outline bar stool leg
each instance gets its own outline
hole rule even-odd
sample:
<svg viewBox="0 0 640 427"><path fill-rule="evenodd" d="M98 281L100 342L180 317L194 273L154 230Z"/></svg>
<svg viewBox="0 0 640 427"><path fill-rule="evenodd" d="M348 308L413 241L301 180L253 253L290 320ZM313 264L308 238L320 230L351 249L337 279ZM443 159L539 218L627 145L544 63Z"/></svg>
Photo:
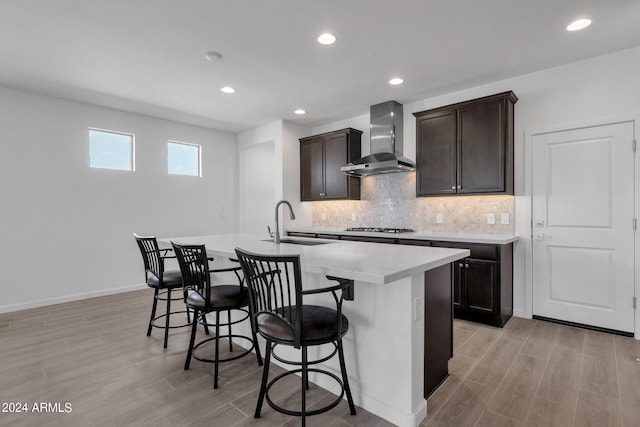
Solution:
<svg viewBox="0 0 640 427"><path fill-rule="evenodd" d="M215 341L215 347L214 370L214 389L218 389L218 385L219 351L219 333L220 315L220 311L216 311Z"/></svg>
<svg viewBox="0 0 640 427"><path fill-rule="evenodd" d="M231 315L231 310L227 310L228 328L229 352L233 351L232 340L232 334Z"/></svg>
<svg viewBox="0 0 640 427"><path fill-rule="evenodd" d="M152 324L155 317L156 310L158 297L159 289L155 287L154 294L154 298L151 315L149 322L147 334L147 336L150 336L152 328Z"/></svg>
<svg viewBox="0 0 640 427"><path fill-rule="evenodd" d="M254 414L254 418L260 418L260 414L265 394L266 389L269 370L271 356L272 346L271 341L267 340L266 345L266 350L261 386L255 412Z"/></svg>
<svg viewBox="0 0 640 427"><path fill-rule="evenodd" d="M206 317L206 313L202 313L202 319L203 325L205 332L206 335L208 335L210 334L208 326Z"/></svg>
<svg viewBox="0 0 640 427"><path fill-rule="evenodd" d="M171 299L171 294L172 290L168 288L167 292L166 309L165 323L164 344L164 348L166 349L167 347L170 322Z"/></svg>
<svg viewBox="0 0 640 427"><path fill-rule="evenodd" d="M346 371L346 366L344 356L342 341L341 339L337 339L338 352L339 358L344 388L346 393L351 415L356 415L356 411L351 392Z"/></svg>
<svg viewBox="0 0 640 427"><path fill-rule="evenodd" d="M258 363L259 366L263 366L263 362L258 342L255 324L253 319L250 319L250 323L253 341L257 359Z"/></svg>
<svg viewBox="0 0 640 427"><path fill-rule="evenodd" d="M197 323L198 315L198 310L194 310L194 322L192 323L192 327L189 348L188 346L188 351L185 363L184 370L188 370L189 368L193 350L198 322Z"/></svg>
<svg viewBox="0 0 640 427"><path fill-rule="evenodd" d="M308 361L307 348L306 346L302 346L302 364L301 395L301 419L303 427L306 425L306 391L308 388L308 376L307 365Z"/></svg>

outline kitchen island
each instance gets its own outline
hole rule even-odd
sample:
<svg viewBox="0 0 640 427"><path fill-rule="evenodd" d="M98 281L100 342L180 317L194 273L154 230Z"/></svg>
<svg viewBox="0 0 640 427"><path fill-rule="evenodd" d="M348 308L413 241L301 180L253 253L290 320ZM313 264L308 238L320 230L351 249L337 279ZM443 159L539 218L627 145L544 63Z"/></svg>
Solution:
<svg viewBox="0 0 640 427"><path fill-rule="evenodd" d="M227 265L226 258L235 257L235 247L262 254L300 254L304 289L327 286L326 275L354 280L354 300L343 303L343 312L349 318L350 329L344 340L346 364L355 404L399 426L417 426L427 414L426 397L447 376L446 362L452 355L452 325L451 274L450 263L469 255L469 250L426 247L403 246L356 242L328 241L323 245L316 239L291 239L293 243L274 244L260 235L229 234L219 235L163 238L158 241L166 245L172 240L184 244L205 244L208 253L221 265ZM334 305L332 296L324 294L306 296L304 303ZM335 393L338 392L336 384L324 378L311 376L309 380ZM339 373L338 361L333 360L326 363L328 369ZM317 354L308 354L311 359L326 354L327 349L320 348ZM290 349L282 355L294 359L297 351Z"/></svg>

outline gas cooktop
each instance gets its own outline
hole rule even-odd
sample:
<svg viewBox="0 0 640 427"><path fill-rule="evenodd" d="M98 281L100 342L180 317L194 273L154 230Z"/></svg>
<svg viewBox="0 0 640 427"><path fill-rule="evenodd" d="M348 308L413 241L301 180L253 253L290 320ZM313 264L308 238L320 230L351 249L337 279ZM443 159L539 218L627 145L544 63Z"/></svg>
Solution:
<svg viewBox="0 0 640 427"><path fill-rule="evenodd" d="M345 231L362 232L371 232L392 233L397 233L414 232L414 229L398 228L393 228L371 227L354 227L350 228L346 228Z"/></svg>

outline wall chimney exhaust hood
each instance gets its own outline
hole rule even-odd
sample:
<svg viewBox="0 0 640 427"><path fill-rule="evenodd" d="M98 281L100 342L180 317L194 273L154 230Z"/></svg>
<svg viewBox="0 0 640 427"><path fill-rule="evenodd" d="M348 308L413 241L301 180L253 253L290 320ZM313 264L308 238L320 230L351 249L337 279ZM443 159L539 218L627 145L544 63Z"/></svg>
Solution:
<svg viewBox="0 0 640 427"><path fill-rule="evenodd" d="M345 174L360 177L380 174L415 171L415 163L409 159L403 157L403 106L394 100L370 106L370 155L358 159L341 168Z"/></svg>

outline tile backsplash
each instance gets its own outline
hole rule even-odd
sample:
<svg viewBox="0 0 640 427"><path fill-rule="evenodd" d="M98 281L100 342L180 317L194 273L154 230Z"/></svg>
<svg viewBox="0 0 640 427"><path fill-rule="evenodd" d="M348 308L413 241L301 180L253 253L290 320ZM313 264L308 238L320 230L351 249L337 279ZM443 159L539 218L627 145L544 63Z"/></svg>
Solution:
<svg viewBox="0 0 640 427"><path fill-rule="evenodd" d="M514 196L462 196L440 197L415 197L415 172L371 176L361 179L361 201L325 201L313 202L313 225L319 227L354 227L361 226L411 228L417 231L432 232L461 233L514 234ZM488 224L488 217L492 213L494 217L494 224ZM501 224L504 214L508 215L508 224Z"/></svg>

